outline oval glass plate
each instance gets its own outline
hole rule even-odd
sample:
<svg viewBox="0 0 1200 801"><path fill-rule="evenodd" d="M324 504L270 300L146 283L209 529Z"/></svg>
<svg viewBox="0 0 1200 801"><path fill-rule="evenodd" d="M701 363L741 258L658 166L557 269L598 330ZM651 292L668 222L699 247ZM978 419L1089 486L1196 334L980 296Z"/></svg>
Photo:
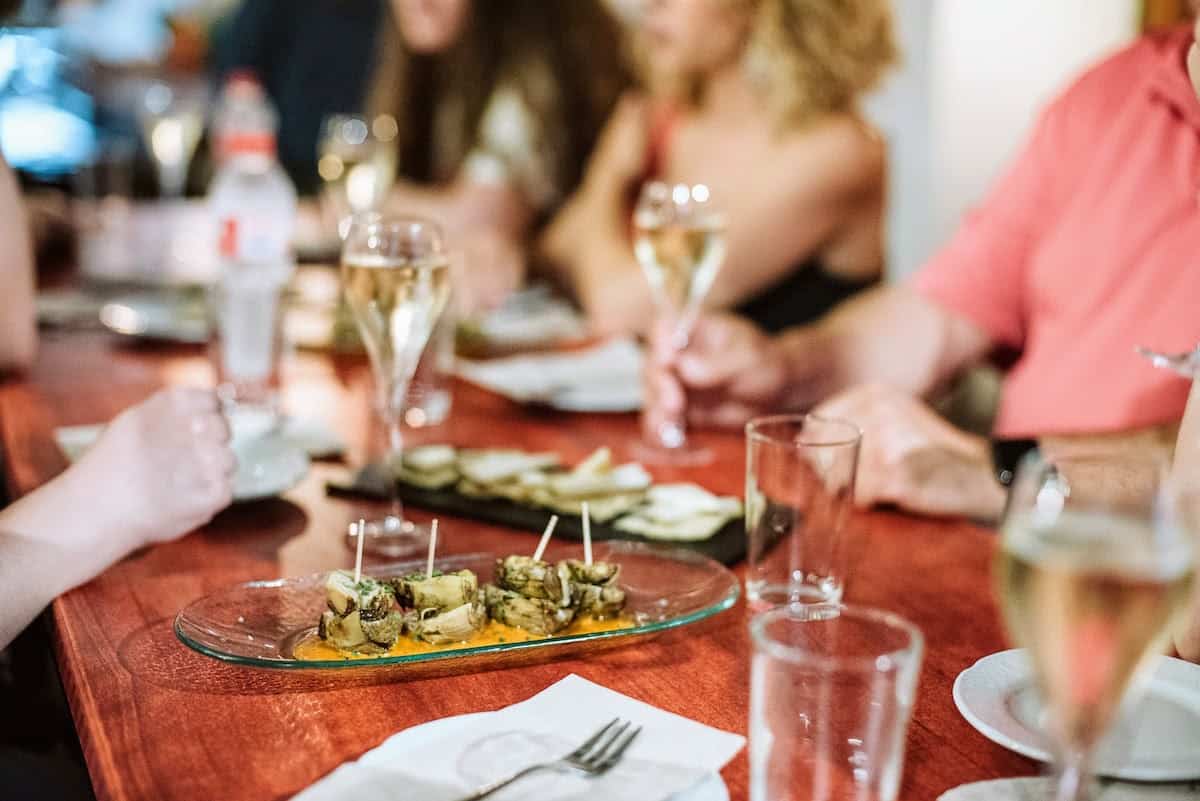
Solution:
<svg viewBox="0 0 1200 801"><path fill-rule="evenodd" d="M278 669L349 669L453 661L456 669L470 670L474 663L508 663L521 654L544 651L547 658L583 649L622 645L652 634L708 618L734 605L739 594L739 581L725 566L692 551L642 543L611 542L596 544L594 558L621 564L620 585L627 593L626 612L632 619L631 627L609 631L568 634L525 641L482 645L424 653L335 660L305 660L294 657L294 646L313 634L325 603L323 587L327 573L296 578L245 583L218 592L190 604L177 615L173 628L181 642L205 655L236 664ZM482 584L492 580L497 553L480 553L440 558L435 565L443 572L467 568L475 572ZM382 578L424 571L423 560L372 567L369 575ZM548 562L579 555L579 547L557 543L546 552Z"/></svg>

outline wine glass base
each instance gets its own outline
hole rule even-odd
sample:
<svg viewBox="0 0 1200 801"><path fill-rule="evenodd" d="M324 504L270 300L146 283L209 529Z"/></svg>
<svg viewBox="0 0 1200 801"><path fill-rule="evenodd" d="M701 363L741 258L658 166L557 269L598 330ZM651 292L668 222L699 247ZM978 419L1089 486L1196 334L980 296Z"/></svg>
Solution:
<svg viewBox="0 0 1200 801"><path fill-rule="evenodd" d="M392 558L399 558L424 554L428 547L430 536L429 527L406 520L393 515L366 522L363 546L364 553ZM357 523L353 523L346 529L346 546L353 551L357 548Z"/></svg>
<svg viewBox="0 0 1200 801"><path fill-rule="evenodd" d="M663 466L688 467L709 465L714 461L714 453L707 448L689 445L671 448L640 441L633 444L630 449L634 459L644 464Z"/></svg>

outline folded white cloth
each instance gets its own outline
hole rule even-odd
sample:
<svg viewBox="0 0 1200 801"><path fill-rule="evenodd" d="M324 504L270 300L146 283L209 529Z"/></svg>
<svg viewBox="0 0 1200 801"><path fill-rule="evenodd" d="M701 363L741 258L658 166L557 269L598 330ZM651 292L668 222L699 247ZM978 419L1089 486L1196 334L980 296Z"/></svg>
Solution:
<svg viewBox="0 0 1200 801"><path fill-rule="evenodd" d="M485 361L460 360L457 369L460 377L519 402L539 402L570 411L625 412L641 408L641 385L642 353L631 339L616 339L592 348L548 354L531 354Z"/></svg>
<svg viewBox="0 0 1200 801"><path fill-rule="evenodd" d="M1051 784L1047 779L1039 778L997 780L973 783L955 788L940 796L939 801L1043 801L1051 796ZM1102 787L1094 801L1200 801L1200 783L1182 784L1147 784L1113 783Z"/></svg>
<svg viewBox="0 0 1200 801"><path fill-rule="evenodd" d="M573 801L592 798L613 801L660 801L702 784L743 748L745 739L663 711L600 686L572 674L528 700L496 711L461 718L465 725L435 728L428 725L411 730L430 729L428 737L413 737L402 731L355 762L347 763L295 797L292 801L394 801L399 798L426 801L455 801L492 780L502 777L531 764L566 755L616 716L643 728L618 764L600 777L544 771L535 773L494 794L495 800L536 798L540 801Z"/></svg>

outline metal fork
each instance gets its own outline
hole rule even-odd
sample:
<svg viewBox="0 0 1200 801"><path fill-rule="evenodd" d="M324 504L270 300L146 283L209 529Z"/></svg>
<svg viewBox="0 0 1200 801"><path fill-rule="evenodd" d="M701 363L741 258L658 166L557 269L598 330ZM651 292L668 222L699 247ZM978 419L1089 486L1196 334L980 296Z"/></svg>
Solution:
<svg viewBox="0 0 1200 801"><path fill-rule="evenodd" d="M514 774L486 785L459 801L477 801L531 773L543 770L574 770L593 776L603 774L618 762L628 747L641 730L641 725L630 729L631 723L614 718L571 753L559 759L532 765Z"/></svg>

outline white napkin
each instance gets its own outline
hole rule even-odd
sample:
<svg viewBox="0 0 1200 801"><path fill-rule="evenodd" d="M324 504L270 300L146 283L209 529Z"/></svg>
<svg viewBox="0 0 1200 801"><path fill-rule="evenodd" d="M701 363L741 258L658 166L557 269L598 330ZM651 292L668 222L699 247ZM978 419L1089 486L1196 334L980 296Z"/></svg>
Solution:
<svg viewBox="0 0 1200 801"><path fill-rule="evenodd" d="M744 745L745 739L663 711L600 686L572 674L528 700L494 712L472 716L470 726L454 734L416 742L402 731L355 762L346 763L296 797L292 801L393 801L398 798L426 801L455 801L488 782L543 759L566 755L612 718L619 717L644 727L618 764L599 778L570 773L537 772L494 794L496 801L537 798L541 801L572 801L595 798L610 801L658 801L694 787L726 764Z"/></svg>
<svg viewBox="0 0 1200 801"><path fill-rule="evenodd" d="M955 788L940 796L939 801L1043 801L1051 796L1051 783L1044 778L1023 778L978 782ZM1107 786L1096 796L1095 801L1200 801L1200 783L1184 784L1142 784L1114 783Z"/></svg>
<svg viewBox="0 0 1200 801"><path fill-rule="evenodd" d="M570 411L632 411L641 407L641 385L642 353L631 339L615 339L592 348L563 353L531 354L485 361L460 360L457 367L460 377L519 402L539 402Z"/></svg>
<svg viewBox="0 0 1200 801"><path fill-rule="evenodd" d="M569 302L544 285L534 285L510 294L502 306L483 315L475 320L479 333L494 346L517 348L552 344L586 336L586 326L583 318Z"/></svg>

